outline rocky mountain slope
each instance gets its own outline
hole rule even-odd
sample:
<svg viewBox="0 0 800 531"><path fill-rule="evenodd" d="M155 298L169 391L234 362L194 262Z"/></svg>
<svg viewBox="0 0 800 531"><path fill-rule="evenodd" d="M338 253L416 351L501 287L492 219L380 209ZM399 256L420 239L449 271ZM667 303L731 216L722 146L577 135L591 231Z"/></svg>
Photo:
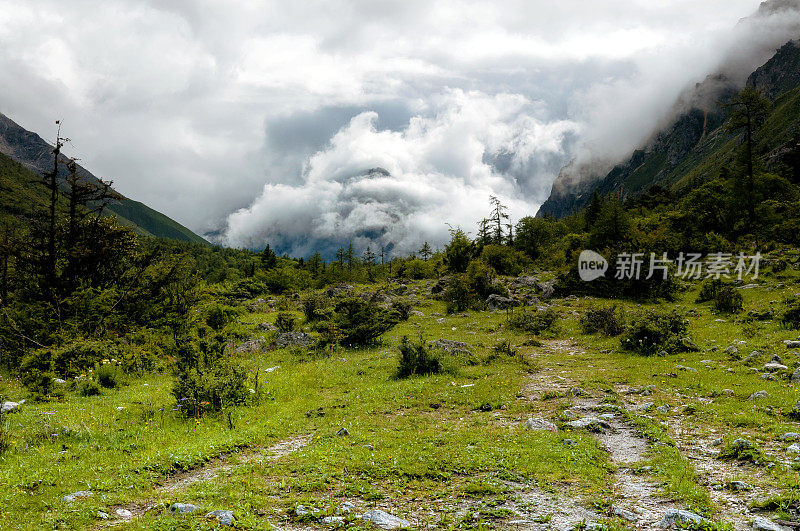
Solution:
<svg viewBox="0 0 800 531"><path fill-rule="evenodd" d="M23 168L40 176L52 171L53 159L52 151L53 147L37 134L25 129L3 114L0 114L0 173L6 176L8 182L0 191L0 207L7 212L10 205L15 204L15 209L26 208L18 202L34 200L37 190L29 184L33 176L24 176ZM120 201L111 205L109 209L121 224L132 227L138 234L198 243L209 243L202 238L172 219L140 202L124 197ZM78 165L79 173L90 179L98 179L92 173ZM59 178L63 180L67 174L65 165L61 164L59 170ZM10 194L10 190L28 190L23 196ZM14 162L18 163L21 167L15 166Z"/></svg>
<svg viewBox="0 0 800 531"><path fill-rule="evenodd" d="M670 125L654 135L646 145L634 151L628 160L622 162L605 174L593 173L591 169L577 167L574 163L564 168L555 182L550 196L540 209L537 215L561 218L576 212L588 204L595 189L602 195L618 193L625 197L640 195L655 184L678 191L702 182L734 159L737 142L736 137L724 131L725 114L717 102L724 102L742 88L721 73L698 85L676 105L687 107ZM785 152L792 141L799 123L796 111L800 96L800 42L792 41L782 46L770 60L756 70L747 78L746 85L760 90L774 102L773 109L758 138L759 156ZM772 167L781 160L772 156L767 159Z"/></svg>

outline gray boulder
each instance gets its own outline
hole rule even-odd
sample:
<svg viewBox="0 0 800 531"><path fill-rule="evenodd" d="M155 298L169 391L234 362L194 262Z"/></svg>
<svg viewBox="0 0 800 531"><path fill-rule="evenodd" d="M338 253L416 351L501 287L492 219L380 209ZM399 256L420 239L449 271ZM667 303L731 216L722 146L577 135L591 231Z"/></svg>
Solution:
<svg viewBox="0 0 800 531"><path fill-rule="evenodd" d="M526 430L531 431L546 431L557 432L558 430L557 426L551 422L541 418L532 417L532 418L527 419L524 426Z"/></svg>
<svg viewBox="0 0 800 531"><path fill-rule="evenodd" d="M781 437L782 440L790 442L793 441L800 439L800 434L799 434L795 432L785 432Z"/></svg>
<svg viewBox="0 0 800 531"><path fill-rule="evenodd" d="M429 347L442 350L452 355L463 354L465 353L471 356L471 346L466 343L444 339L440 339L429 342Z"/></svg>
<svg viewBox="0 0 800 531"><path fill-rule="evenodd" d="M195 512L199 510L198 506L192 504L176 503L172 503L169 508L170 513L175 514L187 514Z"/></svg>
<svg viewBox="0 0 800 531"><path fill-rule="evenodd" d="M411 523L406 520L400 518L380 510L375 509L361 515L361 519L368 522L377 527L387 530L406 528L411 527Z"/></svg>
<svg viewBox="0 0 800 531"><path fill-rule="evenodd" d="M755 531L784 531L786 528L763 517L755 517L752 524L752 529Z"/></svg>
<svg viewBox="0 0 800 531"><path fill-rule="evenodd" d="M229 527L233 526L235 518L232 511L228 510L215 510L206 514L206 518L216 518L220 525Z"/></svg>
<svg viewBox="0 0 800 531"><path fill-rule="evenodd" d="M19 402L5 401L0 404L0 413L8 413L17 410L21 405L25 403L25 400L20 400Z"/></svg>
<svg viewBox="0 0 800 531"><path fill-rule="evenodd" d="M799 368L795 370L791 376L791 381L800 381L800 368Z"/></svg>
<svg viewBox="0 0 800 531"><path fill-rule="evenodd" d="M550 280L552 281L542 282L538 284L539 289L541 289L541 295L540 293L541 298L545 299L549 298L553 296L555 292L555 280Z"/></svg>
<svg viewBox="0 0 800 531"><path fill-rule="evenodd" d="M317 341L314 337L306 333L293 331L279 334L271 344L270 348L274 349L291 347L295 346L304 347L309 347L315 345Z"/></svg>
<svg viewBox="0 0 800 531"><path fill-rule="evenodd" d="M786 347L787 348L791 349L796 348L800 348L800 341L796 340L785 340L784 343Z"/></svg>
<svg viewBox="0 0 800 531"><path fill-rule="evenodd" d="M669 509L664 515L659 523L659 528L664 529L668 529L678 527L684 527L691 524L705 524L710 523L709 520L689 511L683 510Z"/></svg>
<svg viewBox="0 0 800 531"><path fill-rule="evenodd" d="M490 294L486 301L486 305L489 310L507 309L515 306L519 303L514 299L510 298L501 296L496 294Z"/></svg>
<svg viewBox="0 0 800 531"><path fill-rule="evenodd" d="M768 391L763 390L761 391L755 392L747 399L751 401L755 400L768 397L769 396L767 392Z"/></svg>
<svg viewBox="0 0 800 531"><path fill-rule="evenodd" d="M788 370L787 366L777 362L771 362L767 363L763 366L763 370L771 372L774 372Z"/></svg>

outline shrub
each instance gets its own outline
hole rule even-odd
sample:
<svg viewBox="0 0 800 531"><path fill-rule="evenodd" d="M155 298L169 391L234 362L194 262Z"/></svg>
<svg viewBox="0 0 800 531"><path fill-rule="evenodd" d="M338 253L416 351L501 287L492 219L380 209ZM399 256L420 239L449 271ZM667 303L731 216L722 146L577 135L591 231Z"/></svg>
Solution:
<svg viewBox="0 0 800 531"><path fill-rule="evenodd" d="M621 309L614 305L598 308L589 308L579 320L580 326L584 333L590 334L597 333L612 337L620 335L624 330L624 316Z"/></svg>
<svg viewBox="0 0 800 531"><path fill-rule="evenodd" d="M234 321L237 316L244 312L242 309L229 306L217 305L208 310L205 320L209 327L216 331L222 330L225 326Z"/></svg>
<svg viewBox="0 0 800 531"><path fill-rule="evenodd" d="M550 308L538 310L532 310L521 308L514 311L511 316L509 322L509 326L513 329L531 333L538 335L546 331L554 331L559 317L557 312Z"/></svg>
<svg viewBox="0 0 800 531"><path fill-rule="evenodd" d="M280 267L268 270L265 275L265 283L271 293L280 294L290 291L299 291L308 288L312 282L312 277L310 272L290 267Z"/></svg>
<svg viewBox="0 0 800 531"><path fill-rule="evenodd" d="M479 307L480 303L475 293L470 287L465 274L454 275L450 278L444 291L442 297L446 304L447 313L456 313Z"/></svg>
<svg viewBox="0 0 800 531"><path fill-rule="evenodd" d="M333 324L340 338L339 343L344 345L359 346L371 344L381 335L392 328L398 322L391 312L381 308L373 302L353 297L348 297L337 302L334 309Z"/></svg>
<svg viewBox="0 0 800 531"><path fill-rule="evenodd" d="M276 321L275 323L278 331L283 333L290 332L294 330L296 326L296 318L292 314L285 312L279 312L276 317Z"/></svg>
<svg viewBox="0 0 800 531"><path fill-rule="evenodd" d="M645 355L652 355L664 351L671 353L693 350L694 348L687 336L688 332L688 322L675 311L662 312L653 310L648 310L634 318L621 340L621 344L624 349L636 352Z"/></svg>
<svg viewBox="0 0 800 531"><path fill-rule="evenodd" d="M516 355L517 351L509 340L505 338L501 339L494 345L493 349L496 354L501 355L512 357Z"/></svg>
<svg viewBox="0 0 800 531"><path fill-rule="evenodd" d="M485 300L489 295L495 294L503 296L508 296L508 291L503 284L496 280L496 272L492 267L482 260L474 260L469 263L466 271L466 275L469 289L475 293L481 300Z"/></svg>
<svg viewBox="0 0 800 531"><path fill-rule="evenodd" d="M114 343L107 341L80 340L68 344L61 348L53 351L52 360L52 372L61 377L73 377L92 369L103 360L113 358L117 359L121 357L119 350Z"/></svg>
<svg viewBox="0 0 800 531"><path fill-rule="evenodd" d="M404 299L396 299L391 302L390 310L396 317L398 321L405 321L409 319L411 315L413 308L412 304L408 301Z"/></svg>
<svg viewBox="0 0 800 531"><path fill-rule="evenodd" d="M715 297L720 289L723 285L722 281L718 279L707 279L701 283L701 288L696 300L697 304L714 300Z"/></svg>
<svg viewBox="0 0 800 531"><path fill-rule="evenodd" d="M515 276L521 273L530 263L529 258L524 254L510 247L503 245L490 244L485 246L481 252L480 259L494 269L498 274Z"/></svg>
<svg viewBox="0 0 800 531"><path fill-rule="evenodd" d="M433 264L419 259L409 259L404 262L397 274L400 277L415 280L433 277Z"/></svg>
<svg viewBox="0 0 800 531"><path fill-rule="evenodd" d="M743 309L743 297L740 292L729 285L724 285L715 294L713 299L715 309L720 312L729 313L740 313Z"/></svg>
<svg viewBox="0 0 800 531"><path fill-rule="evenodd" d="M302 300L302 308L306 321L310 323L325 320L330 318L330 310L328 302L328 299L318 294L313 294Z"/></svg>
<svg viewBox="0 0 800 531"><path fill-rule="evenodd" d="M247 371L234 361L224 358L225 339L219 335L209 339L186 339L179 341L176 351L176 361L178 368L177 377L171 392L178 402L182 415L197 417L209 411L219 412L225 407L244 403L250 395L246 385Z"/></svg>
<svg viewBox="0 0 800 531"><path fill-rule="evenodd" d="M407 337L403 337L401 344L399 348L400 354L399 366L396 375L399 378L406 378L413 375L427 375L436 374L442 372L443 367L438 353L428 348L422 340L417 343L412 343Z"/></svg>
<svg viewBox="0 0 800 531"><path fill-rule="evenodd" d="M781 316L781 323L784 327L792 329L800 329L800 298L786 301L786 307Z"/></svg>
<svg viewBox="0 0 800 531"><path fill-rule="evenodd" d="M117 366L111 363L107 363L99 366L95 374L97 381L102 388L115 389L121 386L123 381L123 377L121 369Z"/></svg>
<svg viewBox="0 0 800 531"><path fill-rule="evenodd" d="M79 382L76 389L79 395L84 397L97 396L101 394L101 389L99 384L95 380L89 379L84 379L83 381Z"/></svg>

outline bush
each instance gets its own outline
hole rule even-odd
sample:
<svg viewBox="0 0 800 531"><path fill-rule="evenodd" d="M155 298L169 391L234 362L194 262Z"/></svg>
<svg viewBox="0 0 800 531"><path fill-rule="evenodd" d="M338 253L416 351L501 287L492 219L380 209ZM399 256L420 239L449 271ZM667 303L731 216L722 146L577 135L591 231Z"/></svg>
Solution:
<svg viewBox="0 0 800 531"><path fill-rule="evenodd" d="M335 305L332 323L341 345L360 346L371 344L381 335L397 324L397 318L389 311L381 308L373 302L353 297L349 297L341 300Z"/></svg>
<svg viewBox="0 0 800 531"><path fill-rule="evenodd" d="M86 379L80 382L79 382L76 389L79 395L85 397L97 396L101 394L101 389L99 384L94 380L90 379Z"/></svg>
<svg viewBox="0 0 800 531"><path fill-rule="evenodd" d="M176 353L176 361L178 368L177 377L171 392L178 402L181 413L185 416L197 417L209 411L219 412L225 407L244 403L250 395L246 384L247 370L235 362L224 357L225 343L224 337L218 336L208 339L185 339L178 342Z"/></svg>
<svg viewBox="0 0 800 531"><path fill-rule="evenodd" d="M509 357L513 357L517 354L517 350L509 340L505 338L502 338L496 343L493 348L494 352L499 355L504 355Z"/></svg>
<svg viewBox="0 0 800 531"><path fill-rule="evenodd" d="M590 334L599 333L610 337L617 336L623 333L624 329L624 316L621 309L614 305L600 308L589 308L584 315L580 317L579 322L580 326L584 333Z"/></svg>
<svg viewBox="0 0 800 531"><path fill-rule="evenodd" d="M326 320L330 318L330 308L328 303L328 299L318 294L313 294L302 300L302 308L306 321L310 323Z"/></svg>
<svg viewBox="0 0 800 531"><path fill-rule="evenodd" d="M472 289L470 287L466 275L461 274L459 275L454 275L450 278L442 295L443 300L446 302L446 308L448 313L456 313L480 307L480 302Z"/></svg>
<svg viewBox="0 0 800 531"><path fill-rule="evenodd" d="M498 274L515 276L520 274L526 267L530 265L530 260L525 254L505 245L499 245L491 244L485 246L481 252L480 259L494 269Z"/></svg>
<svg viewBox="0 0 800 531"><path fill-rule="evenodd" d="M720 289L723 285L722 281L718 279L707 279L701 283L701 288L696 300L697 304L714 300L715 297Z"/></svg>
<svg viewBox="0 0 800 531"><path fill-rule="evenodd" d="M502 283L496 280L496 272L491 266L481 260L472 260L466 270L466 276L469 288L483 301L490 295L495 294L503 296L508 296L508 291Z"/></svg>
<svg viewBox="0 0 800 531"><path fill-rule="evenodd" d="M688 322L675 311L663 312L648 310L634 318L621 340L621 344L624 349L636 352L645 355L653 355L663 351L671 353L693 350L694 348L688 338Z"/></svg>
<svg viewBox="0 0 800 531"><path fill-rule="evenodd" d="M401 344L399 348L400 352L399 366L396 375L399 378L405 378L415 375L427 375L442 373L443 366L438 353L429 349L421 339L418 343L412 343L407 337L403 337Z"/></svg>
<svg viewBox="0 0 800 531"><path fill-rule="evenodd" d="M117 359L121 357L119 349L114 343L106 341L79 340L53 351L52 360L52 372L61 377L73 377L84 373L93 368L105 359Z"/></svg>
<svg viewBox="0 0 800 531"><path fill-rule="evenodd" d="M714 306L717 311L727 313L740 313L743 309L743 297L740 292L729 285L725 285L718 290L714 296Z"/></svg>
<svg viewBox="0 0 800 531"><path fill-rule="evenodd" d="M209 310L205 320L209 327L216 331L222 330L225 326L234 321L237 316L244 312L242 309L229 306L217 305Z"/></svg>
<svg viewBox="0 0 800 531"><path fill-rule="evenodd" d="M292 314L285 312L279 312L276 317L276 326L279 332L283 333L290 332L294 330L296 326L296 318Z"/></svg>
<svg viewBox="0 0 800 531"><path fill-rule="evenodd" d="M397 320L401 322L409 319L413 310L413 305L408 301L404 299L396 299L391 302L390 311L395 315Z"/></svg>
<svg viewBox="0 0 800 531"><path fill-rule="evenodd" d="M107 363L99 366L95 374L97 381L102 388L115 389L122 386L123 380L122 370L117 366L111 363Z"/></svg>
<svg viewBox="0 0 800 531"><path fill-rule="evenodd" d="M49 395L53 389L52 356L52 351L48 349L42 349L28 353L22 360L19 369L20 378L22 383L32 394L35 399L40 399Z"/></svg>
<svg viewBox="0 0 800 531"><path fill-rule="evenodd" d="M521 308L514 311L511 316L509 322L509 326L513 329L535 334L538 335L546 331L554 331L559 317L557 312L550 308L539 310L532 310Z"/></svg>
<svg viewBox="0 0 800 531"><path fill-rule="evenodd" d="M279 294L287 292L296 292L308 288L312 282L312 277L310 272L290 267L281 267L268 270L264 278L266 286L272 293Z"/></svg>
<svg viewBox="0 0 800 531"><path fill-rule="evenodd" d="M800 300L791 300L785 302L787 307L781 315L781 322L782 326L792 329L800 329Z"/></svg>

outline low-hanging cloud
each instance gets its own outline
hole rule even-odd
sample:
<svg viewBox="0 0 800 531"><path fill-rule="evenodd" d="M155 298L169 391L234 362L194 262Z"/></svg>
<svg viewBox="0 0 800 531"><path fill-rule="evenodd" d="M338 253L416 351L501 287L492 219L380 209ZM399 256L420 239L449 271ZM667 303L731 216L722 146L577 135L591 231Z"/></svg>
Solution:
<svg viewBox="0 0 800 531"><path fill-rule="evenodd" d="M317 250L330 254L335 247L352 243L357 249L387 247L398 253L414 252L422 241L443 242L447 235L446 222L472 230L478 213L488 210L489 195L496 195L516 212L534 209L531 198L542 197L542 182L530 181L531 176L559 165L581 126L569 120L545 121L540 118L542 105L515 94L489 95L474 91L451 90L432 97L427 113L414 116L400 132L377 128L378 113L365 112L356 116L333 136L326 148L309 157L299 184L267 184L254 204L231 215L224 240L235 246L260 247L267 242L287 253L302 256Z"/></svg>

